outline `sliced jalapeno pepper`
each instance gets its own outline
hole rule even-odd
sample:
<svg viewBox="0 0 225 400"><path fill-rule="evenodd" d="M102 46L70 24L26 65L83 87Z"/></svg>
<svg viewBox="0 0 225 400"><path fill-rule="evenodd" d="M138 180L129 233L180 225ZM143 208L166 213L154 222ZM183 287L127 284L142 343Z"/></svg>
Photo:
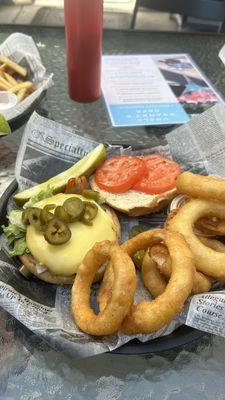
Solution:
<svg viewBox="0 0 225 400"><path fill-rule="evenodd" d="M50 212L49 211L55 208L55 205L54 204L51 204L47 205L41 210L40 217L41 224L44 225L48 223L54 216L54 214Z"/></svg>
<svg viewBox="0 0 225 400"><path fill-rule="evenodd" d="M92 200L98 201L100 197L100 196L99 192L89 189L85 189L82 191L82 195L87 198L94 199Z"/></svg>
<svg viewBox="0 0 225 400"><path fill-rule="evenodd" d="M96 204L92 203L93 202L84 201L85 209L84 215L82 216L81 221L82 222L88 225L92 225L92 221L96 216L98 212L98 208Z"/></svg>
<svg viewBox="0 0 225 400"><path fill-rule="evenodd" d="M85 210L85 206L83 201L77 197L73 197L68 199L64 202L63 207L70 217L70 222L74 222L80 219L83 215Z"/></svg>
<svg viewBox="0 0 225 400"><path fill-rule="evenodd" d="M30 224L36 228L36 229L40 230L42 229L41 220L40 222L40 217L41 209L40 209L36 207L32 207L25 210L24 215L22 215L22 221L26 222L26 225Z"/></svg>
<svg viewBox="0 0 225 400"><path fill-rule="evenodd" d="M30 208L30 211L28 215L29 220L30 224L36 228L36 229L40 230L42 229L42 225L40 219L41 209L33 207L34 208Z"/></svg>
<svg viewBox="0 0 225 400"><path fill-rule="evenodd" d="M53 245L60 245L65 243L70 240L71 236L71 232L69 228L63 221L56 217L55 217L49 221L45 228L44 237L47 242Z"/></svg>
<svg viewBox="0 0 225 400"><path fill-rule="evenodd" d="M58 206L55 208L54 215L62 220L67 223L69 223L71 220L70 216L64 208L63 206Z"/></svg>
<svg viewBox="0 0 225 400"><path fill-rule="evenodd" d="M22 221L23 225L27 226L28 225L30 224L28 214L29 216L30 208L26 209L22 212Z"/></svg>

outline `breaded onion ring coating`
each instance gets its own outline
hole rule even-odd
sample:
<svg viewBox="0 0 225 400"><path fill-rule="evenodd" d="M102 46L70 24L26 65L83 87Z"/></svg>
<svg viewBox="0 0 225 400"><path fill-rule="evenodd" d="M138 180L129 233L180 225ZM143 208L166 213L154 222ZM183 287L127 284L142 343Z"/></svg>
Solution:
<svg viewBox="0 0 225 400"><path fill-rule="evenodd" d="M110 298L112 293L112 289L114 277L113 269L110 263L106 266L106 267L102 282L101 283L97 296L99 307L100 312L102 312L106 306Z"/></svg>
<svg viewBox="0 0 225 400"><path fill-rule="evenodd" d="M189 172L182 172L178 177L176 181L176 185L178 192L195 198L208 199L217 200L225 203L225 179L211 176L205 176L196 174Z"/></svg>
<svg viewBox="0 0 225 400"><path fill-rule="evenodd" d="M166 280L165 279L158 268L156 263L149 254L148 250L144 257L141 269L141 274L142 280L145 286L149 291L154 298L158 297L160 295L165 291L167 284Z"/></svg>
<svg viewBox="0 0 225 400"><path fill-rule="evenodd" d="M77 273L72 289L72 313L79 328L86 333L97 336L109 335L115 333L119 328L124 318L127 314L133 302L135 290L137 285L137 281L135 267L130 257L121 249L119 245L106 241L95 244L93 248L87 253L82 263L79 267ZM90 298L91 286L98 269L108 258L113 270L113 276L112 293L103 311L96 315L90 306Z"/></svg>
<svg viewBox="0 0 225 400"><path fill-rule="evenodd" d="M170 279L171 274L172 270L171 263L171 259L169 255L168 251L165 245L161 244L157 245L154 245L149 251L152 259L154 263L155 262L160 272L168 279ZM192 292L194 294L204 293L209 291L211 287L211 279L202 273L197 271L195 271L194 282ZM158 285L162 285L160 281L158 281ZM212 239L209 243L214 242ZM155 285L157 284L155 278ZM209 244L208 245L210 248Z"/></svg>
<svg viewBox="0 0 225 400"><path fill-rule="evenodd" d="M218 280L225 279L225 255L206 246L200 240L194 233L193 229L197 220L203 217L213 217L215 216L221 219L225 219L225 205L216 201L209 200L193 199L184 205L173 218L169 221L167 226L169 230L183 234L195 257L195 261L196 269L201 272Z"/></svg>
<svg viewBox="0 0 225 400"><path fill-rule="evenodd" d="M164 292L154 300L150 301L142 301L138 304L133 306L122 324L121 329L125 334L136 334L140 333L147 334L157 331L167 324L182 310L183 306L191 291L193 286L195 269L193 255L183 236L176 233L156 229L151 231L144 232L131 239L124 243L123 248L132 256L137 250L149 248L152 244L156 244L163 241L167 247L172 261L172 270L171 277Z"/></svg>

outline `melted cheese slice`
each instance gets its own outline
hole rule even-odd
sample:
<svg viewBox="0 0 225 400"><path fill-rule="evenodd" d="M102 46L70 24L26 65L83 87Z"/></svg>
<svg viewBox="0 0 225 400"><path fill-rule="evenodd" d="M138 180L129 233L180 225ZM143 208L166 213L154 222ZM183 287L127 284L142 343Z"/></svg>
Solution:
<svg viewBox="0 0 225 400"><path fill-rule="evenodd" d="M115 241L117 239L117 235L114 229L113 222L109 215L97 204L93 201L98 207L98 213L94 220L92 226L88 226L78 221L68 225L71 231L71 238L67 243L57 246L49 244L44 238L43 233L37 230L32 225L28 226L26 238L27 246L34 258L49 269L51 273L57 275L70 276L76 273L78 267L89 249L97 242L105 240ZM48 204L63 205L64 201L69 198L75 196L85 200L82 196L70 194L58 194L50 198L45 199L35 204L36 207L42 208Z"/></svg>

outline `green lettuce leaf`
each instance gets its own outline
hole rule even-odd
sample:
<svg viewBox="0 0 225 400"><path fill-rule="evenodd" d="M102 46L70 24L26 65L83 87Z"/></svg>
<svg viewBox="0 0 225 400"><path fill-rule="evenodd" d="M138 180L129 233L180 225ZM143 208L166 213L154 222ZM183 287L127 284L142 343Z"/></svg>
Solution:
<svg viewBox="0 0 225 400"><path fill-rule="evenodd" d="M51 197L53 194L53 190L54 188L49 185L48 185L46 189L41 191L36 195L32 196L28 201L28 202L25 203L23 207L25 209L29 207L33 207L34 204L44 199Z"/></svg>
<svg viewBox="0 0 225 400"><path fill-rule="evenodd" d="M10 244L14 241L22 237L25 237L26 233L26 231L15 225L11 224L10 223L7 227L3 227L3 230L8 239L8 243Z"/></svg>
<svg viewBox="0 0 225 400"><path fill-rule="evenodd" d="M26 253L29 253L29 249L28 251L26 243L26 238L25 236L18 239L14 242L13 250L9 252L10 257L12 257L22 255Z"/></svg>
<svg viewBox="0 0 225 400"><path fill-rule="evenodd" d="M14 225L24 230L26 230L26 229L23 223L22 222L22 211L14 210L12 210L8 216L8 217L10 224Z"/></svg>
<svg viewBox="0 0 225 400"><path fill-rule="evenodd" d="M12 210L8 216L9 224L7 227L3 226L3 230L8 239L8 244L13 246L13 250L8 254L12 257L25 254L25 253L29 253L29 249L27 248L26 241L26 226L22 222L22 211ZM35 196L31 197L27 203L25 203L24 208L32 207L37 202L49 197L53 196L53 189L49 185L46 190L41 191Z"/></svg>
<svg viewBox="0 0 225 400"><path fill-rule="evenodd" d="M13 246L13 249L9 254L11 257L24 254L24 253L29 252L26 245L26 227L23 225L22 220L22 211L12 210L14 211L11 211L8 217L9 221L9 225L5 227L6 226L3 226L3 230L8 240L8 244Z"/></svg>

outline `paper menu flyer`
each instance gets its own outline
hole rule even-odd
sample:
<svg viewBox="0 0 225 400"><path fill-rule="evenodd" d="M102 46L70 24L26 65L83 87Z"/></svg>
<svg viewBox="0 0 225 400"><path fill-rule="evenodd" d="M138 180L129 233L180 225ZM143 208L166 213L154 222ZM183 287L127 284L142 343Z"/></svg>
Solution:
<svg viewBox="0 0 225 400"><path fill-rule="evenodd" d="M102 89L109 114L113 126L137 126L179 124L187 122L193 114L197 114L204 111L215 103L224 101L194 63L190 56L186 54L161 54L159 55L121 55L103 56L102 75Z"/></svg>

